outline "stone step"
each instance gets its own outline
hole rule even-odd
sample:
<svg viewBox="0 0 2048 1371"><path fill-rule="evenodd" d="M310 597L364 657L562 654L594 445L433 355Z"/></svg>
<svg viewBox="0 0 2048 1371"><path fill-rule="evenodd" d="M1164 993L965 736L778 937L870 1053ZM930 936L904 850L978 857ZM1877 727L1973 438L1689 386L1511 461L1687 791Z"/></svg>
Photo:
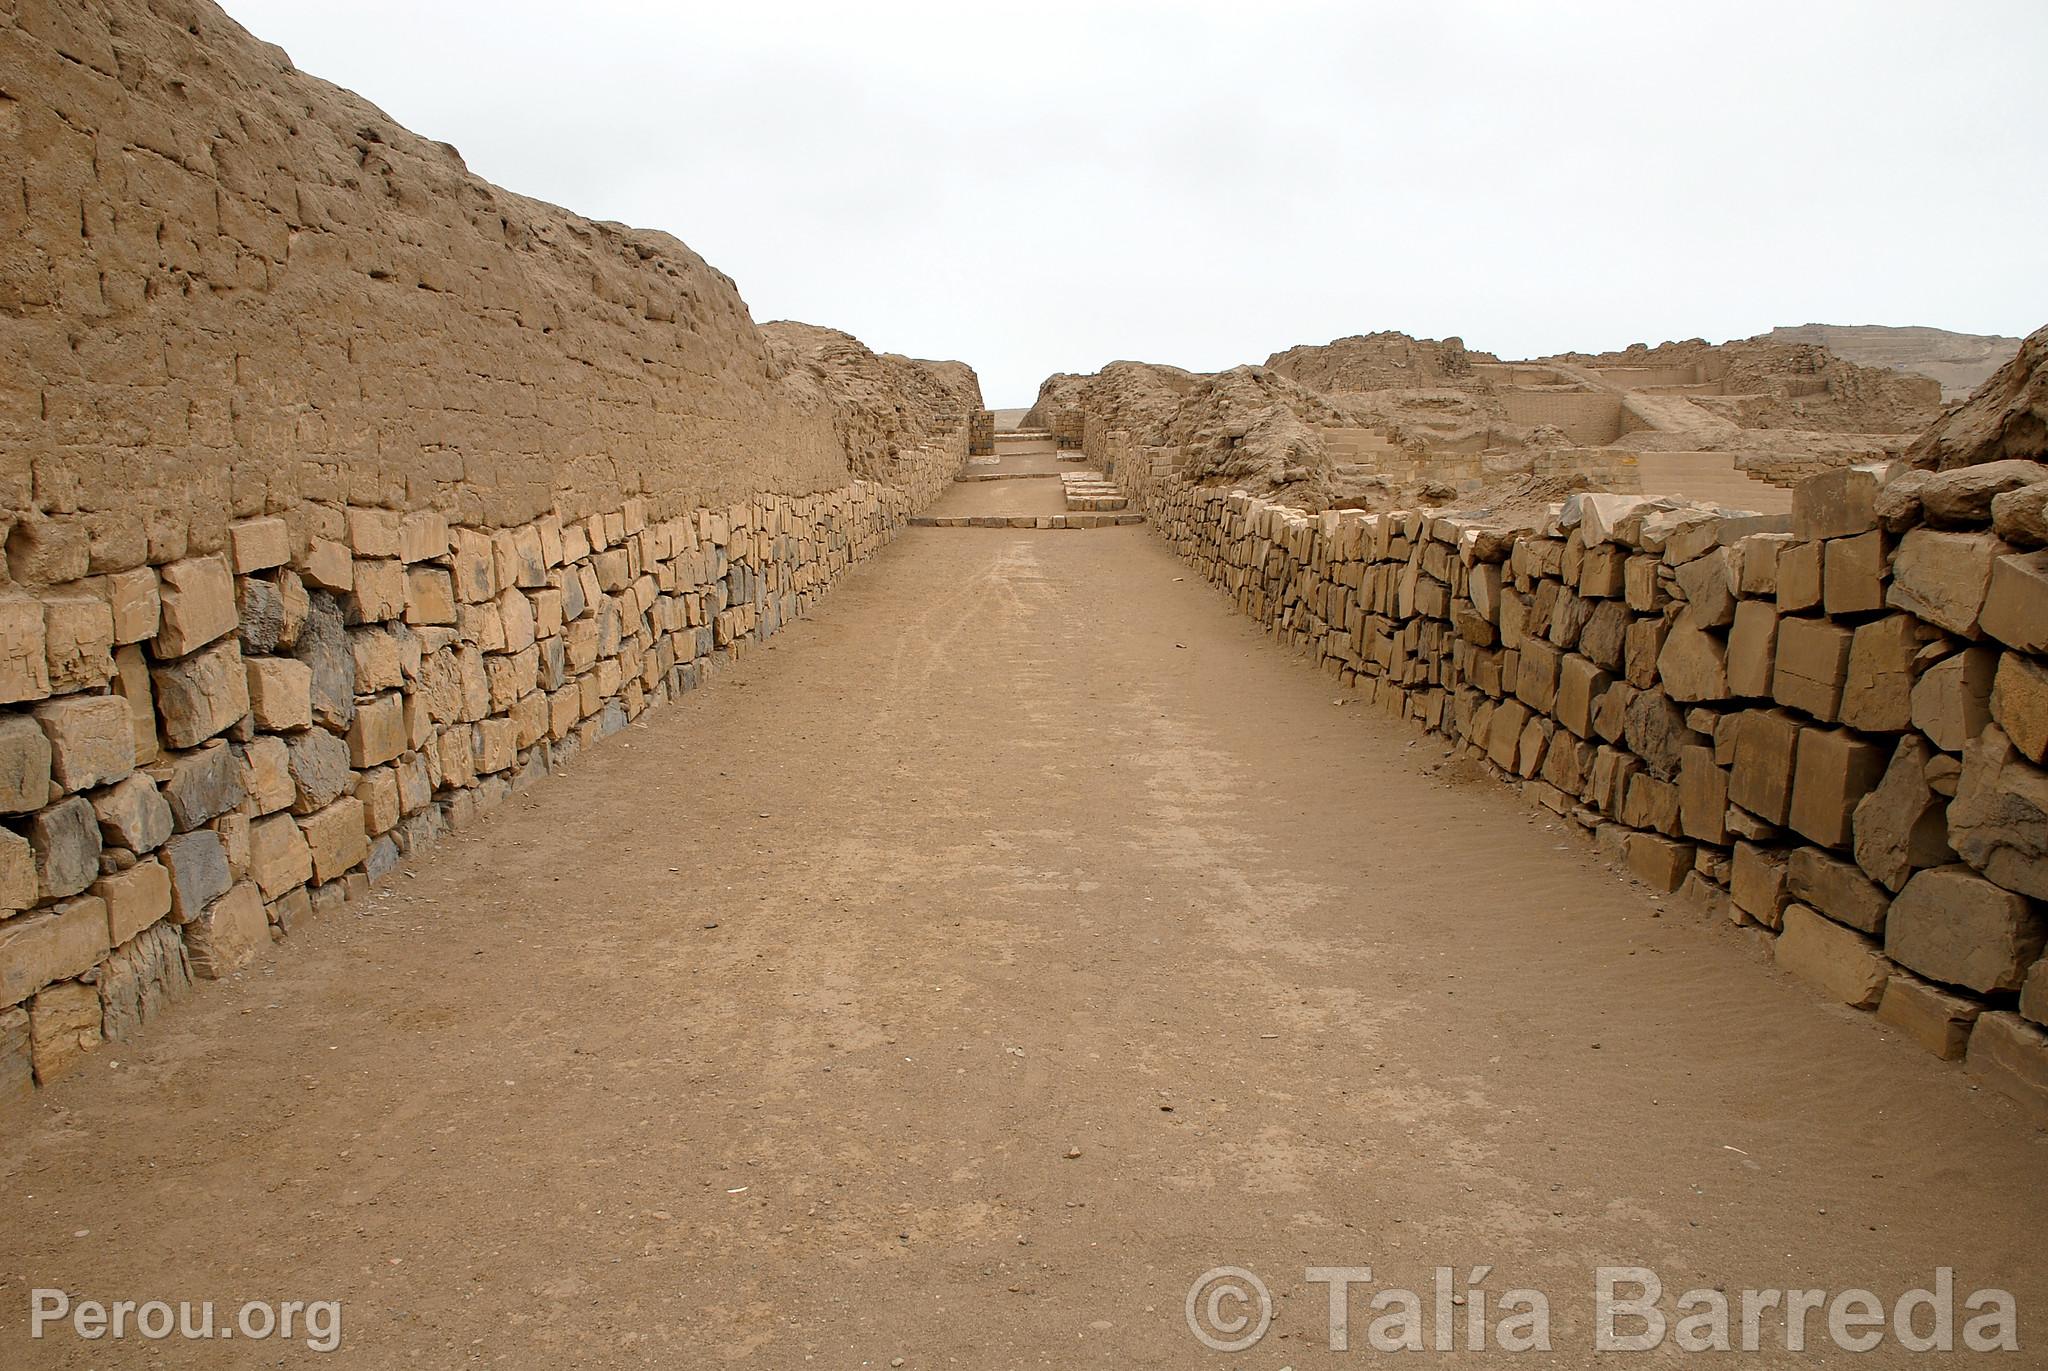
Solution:
<svg viewBox="0 0 2048 1371"><path fill-rule="evenodd" d="M1755 478L1737 467L1732 456L1726 452L1643 452L1636 458L1644 495L1670 495L1715 503L1726 508L1771 514L1791 511L1792 491Z"/></svg>

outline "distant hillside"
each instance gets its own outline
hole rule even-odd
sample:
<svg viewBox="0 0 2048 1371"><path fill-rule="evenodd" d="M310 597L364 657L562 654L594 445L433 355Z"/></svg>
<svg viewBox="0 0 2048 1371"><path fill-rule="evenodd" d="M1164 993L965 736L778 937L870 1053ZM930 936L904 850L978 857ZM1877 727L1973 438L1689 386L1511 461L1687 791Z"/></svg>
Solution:
<svg viewBox="0 0 2048 1371"><path fill-rule="evenodd" d="M1819 344L1845 360L1861 365L1912 371L1940 382L1944 401L1966 396L2018 351L2020 338L1958 333L1930 327L1847 326L1810 323L1798 326L1780 326L1759 337L1765 341Z"/></svg>

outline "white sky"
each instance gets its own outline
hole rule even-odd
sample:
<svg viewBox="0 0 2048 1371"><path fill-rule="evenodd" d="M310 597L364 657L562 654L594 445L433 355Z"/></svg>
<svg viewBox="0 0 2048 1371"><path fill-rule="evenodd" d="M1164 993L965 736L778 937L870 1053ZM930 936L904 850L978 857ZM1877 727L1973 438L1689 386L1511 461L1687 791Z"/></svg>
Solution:
<svg viewBox="0 0 2048 1371"><path fill-rule="evenodd" d="M1216 370L1299 343L1391 327L1516 357L1702 335L1717 340L1800 322L1913 324L2021 335L2048 321L2048 5L2035 0L1718 3L1029 3L721 3L226 0L229 13L308 71L358 91L417 132L456 144L474 172L589 215L670 230L735 279L758 320L789 317L845 328L878 349L968 360L993 406L1028 404L1043 376L1127 357Z"/></svg>

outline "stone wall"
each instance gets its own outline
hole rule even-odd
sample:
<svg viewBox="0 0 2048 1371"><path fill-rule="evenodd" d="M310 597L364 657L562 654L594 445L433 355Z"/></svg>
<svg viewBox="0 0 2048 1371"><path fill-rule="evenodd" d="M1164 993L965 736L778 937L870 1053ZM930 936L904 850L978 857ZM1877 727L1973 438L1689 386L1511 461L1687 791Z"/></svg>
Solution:
<svg viewBox="0 0 2048 1371"><path fill-rule="evenodd" d="M1577 495L1547 518L1507 524L1442 512L1309 515L1238 492L1191 486L1149 452L1098 425L1088 444L1164 537L1248 614L1393 714L1419 722L1602 843L1640 879L1756 932L1783 967L2048 1113L2048 695L2048 466L2012 461L1940 474L1864 467L1833 471L1797 487L1792 516L1742 516L1628 495Z"/></svg>
<svg viewBox="0 0 2048 1371"><path fill-rule="evenodd" d="M0 12L0 139L11 193L0 197L0 523L0 1100L65 1072L100 1042L134 1033L192 981L232 974L310 914L337 904L807 610L838 576L879 547L964 464L967 432L933 408L979 397L963 368L888 359L921 393L839 392L841 368L796 366L762 337L730 281L670 237L582 219L471 178L452 149L413 136L358 98L305 76L206 3L19 0ZM857 472L845 437L862 408L896 406L892 427L866 426Z"/></svg>

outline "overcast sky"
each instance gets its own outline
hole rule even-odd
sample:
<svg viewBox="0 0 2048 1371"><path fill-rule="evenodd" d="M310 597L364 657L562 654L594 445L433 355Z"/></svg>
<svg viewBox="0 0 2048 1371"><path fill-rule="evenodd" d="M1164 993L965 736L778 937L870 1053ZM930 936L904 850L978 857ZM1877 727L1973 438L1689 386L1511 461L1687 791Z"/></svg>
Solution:
<svg viewBox="0 0 2048 1371"><path fill-rule="evenodd" d="M1043 376L1128 357L1217 370L1291 345L1391 327L1516 357L1700 336L1717 340L1799 322L1915 324L2020 335L2048 321L2048 5L2039 0L1749 4L1279 3L626 3L226 0L229 12L308 71L358 91L418 132L456 145L476 173L590 215L670 230L736 279L757 320L791 317L847 329L878 349L970 361L992 406L1027 404Z"/></svg>

